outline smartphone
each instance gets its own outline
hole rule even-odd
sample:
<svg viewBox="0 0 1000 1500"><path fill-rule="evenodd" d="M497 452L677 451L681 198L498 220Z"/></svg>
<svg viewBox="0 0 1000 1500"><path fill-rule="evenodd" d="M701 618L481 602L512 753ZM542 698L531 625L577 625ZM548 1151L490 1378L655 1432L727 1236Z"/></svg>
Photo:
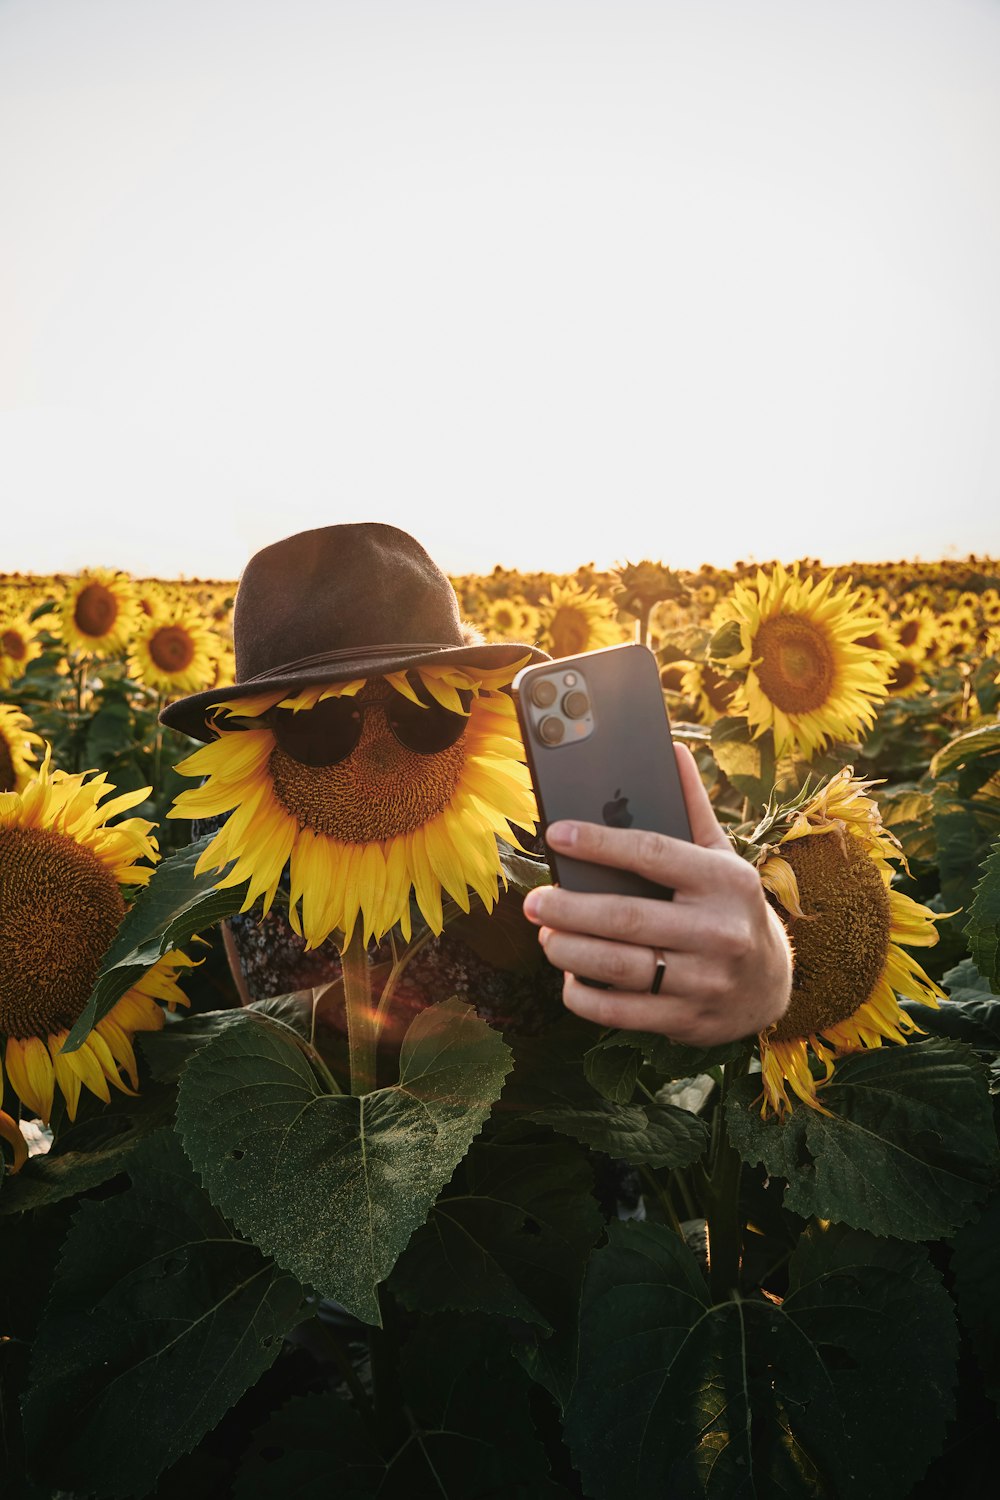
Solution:
<svg viewBox="0 0 1000 1500"><path fill-rule="evenodd" d="M511 684L543 829L562 818L650 830L690 841L691 832L655 655L642 644L623 644L522 668ZM583 861L549 850L547 856L554 880L567 890L671 899L673 891L629 871Z"/></svg>

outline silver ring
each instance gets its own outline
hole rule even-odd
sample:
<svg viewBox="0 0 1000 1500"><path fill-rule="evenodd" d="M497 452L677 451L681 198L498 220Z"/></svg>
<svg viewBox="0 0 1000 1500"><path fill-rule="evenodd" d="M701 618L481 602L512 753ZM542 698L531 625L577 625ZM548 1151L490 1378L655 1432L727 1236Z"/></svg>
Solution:
<svg viewBox="0 0 1000 1500"><path fill-rule="evenodd" d="M649 989L650 994L659 994L667 965L663 949L651 949L656 961L656 968Z"/></svg>

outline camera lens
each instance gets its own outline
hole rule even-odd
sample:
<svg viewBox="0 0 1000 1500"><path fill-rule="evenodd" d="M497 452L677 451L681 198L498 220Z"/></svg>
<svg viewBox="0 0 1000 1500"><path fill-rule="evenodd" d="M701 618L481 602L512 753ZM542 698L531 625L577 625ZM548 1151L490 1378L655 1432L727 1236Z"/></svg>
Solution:
<svg viewBox="0 0 1000 1500"><path fill-rule="evenodd" d="M570 719L579 719L586 715L589 709L589 700L586 693L580 690L574 690L567 693L563 699L562 706L564 712Z"/></svg>
<svg viewBox="0 0 1000 1500"><path fill-rule="evenodd" d="M544 743L551 745L557 744L563 739L565 732L563 721L555 715L547 715L540 722L538 727L540 737Z"/></svg>
<svg viewBox="0 0 1000 1500"><path fill-rule="evenodd" d="M554 702L556 695L556 687L551 679L543 677L535 682L531 689L531 699L539 707L543 708L548 707Z"/></svg>

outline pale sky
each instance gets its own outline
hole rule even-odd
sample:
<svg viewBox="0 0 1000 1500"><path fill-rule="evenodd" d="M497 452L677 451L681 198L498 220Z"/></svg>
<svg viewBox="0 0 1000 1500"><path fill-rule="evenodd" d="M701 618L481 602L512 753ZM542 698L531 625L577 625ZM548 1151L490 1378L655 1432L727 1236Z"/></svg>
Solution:
<svg viewBox="0 0 1000 1500"><path fill-rule="evenodd" d="M405 527L452 573L503 566L560 571L652 556L679 566L810 555L828 562L1000 552L1000 0L0 0L0 573L117 565L138 573L235 577L255 548L310 525L373 518Z"/></svg>

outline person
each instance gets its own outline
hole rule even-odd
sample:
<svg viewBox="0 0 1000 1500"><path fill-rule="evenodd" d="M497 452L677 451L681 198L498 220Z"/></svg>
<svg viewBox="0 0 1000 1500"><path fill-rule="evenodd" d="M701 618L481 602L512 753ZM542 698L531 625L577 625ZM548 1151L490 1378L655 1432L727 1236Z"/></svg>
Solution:
<svg viewBox="0 0 1000 1500"><path fill-rule="evenodd" d="M713 811L692 755L680 744L676 751L693 837L691 844L637 829L614 829L583 823L555 823L546 831L549 844L588 860L635 871L676 891L672 902L572 893L550 885L533 889L524 899L523 916L536 925L547 972L561 978L562 1005L599 1026L657 1032L692 1046L710 1046L761 1031L781 1017L790 998L792 959L782 923L768 905L756 871L737 855ZM282 688L292 695L311 688L438 666L490 670L548 657L530 643L485 642L462 623L452 583L413 537L393 526L363 522L327 526L288 537L255 554L242 575L234 612L236 684L183 698L163 709L162 722L201 740L213 738L218 706ZM339 973L339 953L331 940L309 949L279 907L262 917L252 912L230 921L224 940L242 1002L327 982ZM487 995L496 966L482 958L468 932L454 940L446 929L429 947L421 962L443 967L455 982ZM389 714L385 698L363 702L354 739L332 758L345 767L381 736L389 753L399 751L382 720ZM532 999L552 989L525 979L521 996L509 972L497 990L494 1019L506 1024L512 1004L538 1024L551 1008ZM303 758L295 784L331 759L319 744L298 750L302 727L324 716L307 711L294 717L295 734L281 749ZM583 984L581 975L614 986L600 990ZM303 828L315 803L302 802ZM201 821L194 834L214 825Z"/></svg>

